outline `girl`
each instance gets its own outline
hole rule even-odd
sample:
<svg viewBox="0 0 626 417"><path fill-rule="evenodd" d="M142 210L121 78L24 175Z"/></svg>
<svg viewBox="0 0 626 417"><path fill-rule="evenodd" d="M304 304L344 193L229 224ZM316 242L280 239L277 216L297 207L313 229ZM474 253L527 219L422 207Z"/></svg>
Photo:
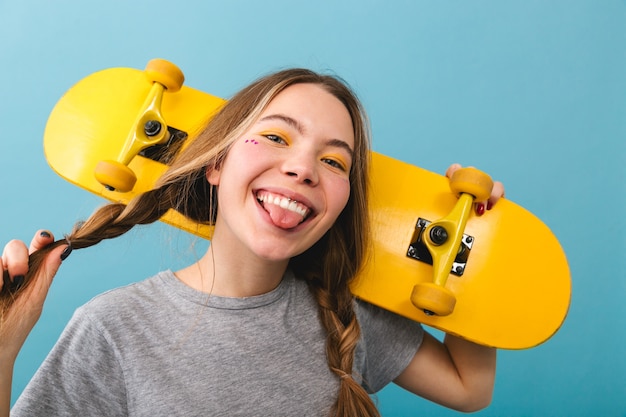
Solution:
<svg viewBox="0 0 626 417"><path fill-rule="evenodd" d="M165 271L147 280L105 293L78 309L63 334L12 410L13 416L100 415L205 415L378 416L370 395L392 381L418 395L459 410L474 411L490 403L495 373L495 351L449 335L441 343L423 331L420 325L352 298L348 284L362 266L368 246L367 178L370 143L366 114L352 91L339 79L295 68L269 75L248 86L227 102L202 133L174 162L152 191L142 194L128 205L106 204L59 242L46 230L36 235L28 249L19 241L8 242L1 260L8 277L2 284L0 343L0 416L9 415L12 367L21 346L40 315L46 292L59 266L72 250L92 246L102 240L119 236L137 224L153 223L171 208L195 221L214 225L214 234L208 252L196 263L178 272ZM491 200L491 205L504 193L498 182Z"/></svg>

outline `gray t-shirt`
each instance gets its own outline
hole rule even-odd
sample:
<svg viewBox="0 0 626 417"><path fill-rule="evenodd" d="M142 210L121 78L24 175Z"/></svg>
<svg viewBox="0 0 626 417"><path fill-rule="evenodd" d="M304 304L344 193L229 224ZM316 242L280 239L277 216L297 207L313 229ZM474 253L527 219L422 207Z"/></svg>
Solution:
<svg viewBox="0 0 626 417"><path fill-rule="evenodd" d="M336 399L339 379L329 371L325 354L325 332L319 322L316 303L305 283L288 272L276 289L260 296L237 298L211 296L197 291L180 282L171 271L165 271L147 280L104 293L78 309L57 343L13 408L11 416L108 416L325 416ZM357 315L363 331L355 359L355 375L361 375L369 392L376 392L397 377L406 367L421 343L423 331L420 325L365 303L357 302Z"/></svg>

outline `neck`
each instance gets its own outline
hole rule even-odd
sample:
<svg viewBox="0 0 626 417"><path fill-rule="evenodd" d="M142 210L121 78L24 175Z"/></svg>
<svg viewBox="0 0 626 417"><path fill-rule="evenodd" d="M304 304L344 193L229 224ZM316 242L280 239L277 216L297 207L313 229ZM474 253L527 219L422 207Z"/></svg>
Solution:
<svg viewBox="0 0 626 417"><path fill-rule="evenodd" d="M273 290L279 285L288 265L288 260L280 261L271 261L255 258L246 259L240 256L232 256L229 250L220 250L220 246L212 243L207 252L197 263L175 273L178 278L189 286L199 291L225 297L247 297L264 294Z"/></svg>

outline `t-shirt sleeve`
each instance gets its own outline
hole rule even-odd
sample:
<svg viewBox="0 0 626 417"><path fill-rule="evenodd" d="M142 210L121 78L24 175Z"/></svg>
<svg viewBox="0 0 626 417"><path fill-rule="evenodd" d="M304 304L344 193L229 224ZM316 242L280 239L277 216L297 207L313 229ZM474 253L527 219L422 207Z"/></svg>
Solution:
<svg viewBox="0 0 626 417"><path fill-rule="evenodd" d="M361 368L361 375L363 379L363 385L369 393L375 393L399 376L407 367L419 348L423 339L424 331L421 324L357 299L356 308L357 315L361 329L362 337L361 342L362 348L357 350L356 365Z"/></svg>
<svg viewBox="0 0 626 417"><path fill-rule="evenodd" d="M123 372L115 352L102 334L81 308L77 310L56 344L42 365L27 386L11 411L11 416L122 416L127 415L127 405Z"/></svg>

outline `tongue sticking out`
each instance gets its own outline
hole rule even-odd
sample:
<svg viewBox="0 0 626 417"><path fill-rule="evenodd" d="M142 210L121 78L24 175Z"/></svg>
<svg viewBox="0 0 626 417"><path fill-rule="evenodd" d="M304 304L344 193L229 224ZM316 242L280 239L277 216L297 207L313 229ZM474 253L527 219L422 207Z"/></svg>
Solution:
<svg viewBox="0 0 626 417"><path fill-rule="evenodd" d="M259 191L256 197L258 201L264 208L269 215L274 225L284 229L290 229L296 227L306 218L310 211L308 207L298 202L287 197L264 191Z"/></svg>
<svg viewBox="0 0 626 417"><path fill-rule="evenodd" d="M274 204L265 204L264 207L269 214L272 220L275 225L282 228L289 229L297 226L303 220L303 216L300 214L290 210Z"/></svg>

